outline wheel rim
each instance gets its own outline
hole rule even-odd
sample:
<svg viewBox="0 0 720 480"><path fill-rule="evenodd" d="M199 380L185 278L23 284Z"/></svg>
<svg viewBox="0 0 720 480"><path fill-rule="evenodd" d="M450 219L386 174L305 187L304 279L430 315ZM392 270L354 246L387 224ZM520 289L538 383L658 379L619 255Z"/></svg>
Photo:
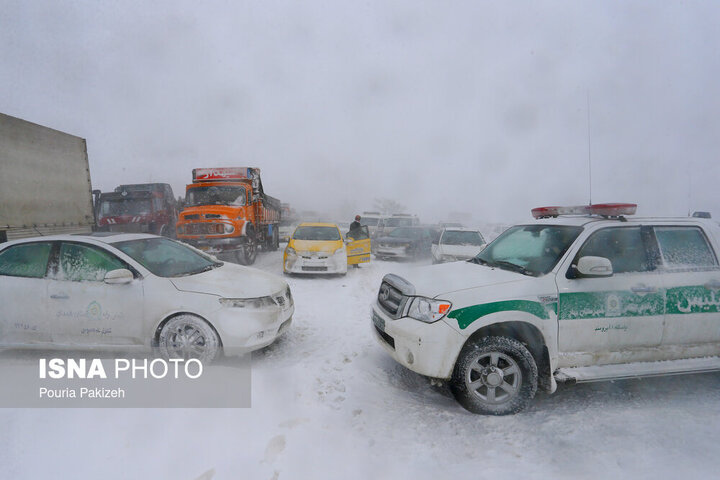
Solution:
<svg viewBox="0 0 720 480"><path fill-rule="evenodd" d="M492 352L479 355L472 363L466 374L465 381L468 391L477 396L484 402L490 404L503 404L515 398L519 393L522 381L522 374L518 364L512 357L500 352Z"/></svg>
<svg viewBox="0 0 720 480"><path fill-rule="evenodd" d="M204 335L198 328L190 324L184 324L179 326L168 335L166 342L167 348L170 358L181 358L185 360L192 358L201 359L205 358L208 354L211 347L208 346Z"/></svg>

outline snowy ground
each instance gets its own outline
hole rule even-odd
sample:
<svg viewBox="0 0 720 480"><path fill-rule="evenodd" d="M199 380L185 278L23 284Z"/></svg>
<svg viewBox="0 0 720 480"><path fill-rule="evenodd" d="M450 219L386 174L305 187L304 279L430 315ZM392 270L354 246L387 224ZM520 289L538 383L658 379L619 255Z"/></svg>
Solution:
<svg viewBox="0 0 720 480"><path fill-rule="evenodd" d="M455 403L448 391L397 365L373 339L369 317L370 306L384 273L404 271L414 265L375 261L340 278L288 278L296 303L293 328L279 342L253 355L252 408L219 410L123 409L0 410L0 479L64 478L123 479L127 478L220 479L342 479L551 478L714 478L720 468L720 373L560 387L554 395L539 393L529 409L518 415L497 418L470 415ZM258 255L257 267L281 275L281 252Z"/></svg>

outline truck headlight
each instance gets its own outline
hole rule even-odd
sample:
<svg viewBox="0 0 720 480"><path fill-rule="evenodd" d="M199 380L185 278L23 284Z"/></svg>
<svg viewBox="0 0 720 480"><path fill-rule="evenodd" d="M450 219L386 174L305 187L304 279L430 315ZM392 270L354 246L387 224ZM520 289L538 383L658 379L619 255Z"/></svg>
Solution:
<svg viewBox="0 0 720 480"><path fill-rule="evenodd" d="M220 298L219 300L221 305L225 307L255 309L262 309L275 306L277 305L271 296L264 296L266 297L248 298Z"/></svg>
<svg viewBox="0 0 720 480"><path fill-rule="evenodd" d="M224 233L226 234L230 234L234 232L235 231L235 227L231 224L226 224L228 223L224 224Z"/></svg>
<svg viewBox="0 0 720 480"><path fill-rule="evenodd" d="M449 311L452 305L451 302L440 300L436 300L424 297L414 297L408 312L408 316L417 320L427 323L432 323L437 321L444 317Z"/></svg>

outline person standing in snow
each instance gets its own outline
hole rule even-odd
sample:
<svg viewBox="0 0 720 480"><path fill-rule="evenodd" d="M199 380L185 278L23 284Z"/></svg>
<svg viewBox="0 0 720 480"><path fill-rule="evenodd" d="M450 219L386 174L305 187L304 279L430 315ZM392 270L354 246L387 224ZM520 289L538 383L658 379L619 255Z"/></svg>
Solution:
<svg viewBox="0 0 720 480"><path fill-rule="evenodd" d="M347 235L349 237L356 238L357 234L361 228L361 226L360 222L361 218L360 215L356 215L354 220L350 225L349 231Z"/></svg>

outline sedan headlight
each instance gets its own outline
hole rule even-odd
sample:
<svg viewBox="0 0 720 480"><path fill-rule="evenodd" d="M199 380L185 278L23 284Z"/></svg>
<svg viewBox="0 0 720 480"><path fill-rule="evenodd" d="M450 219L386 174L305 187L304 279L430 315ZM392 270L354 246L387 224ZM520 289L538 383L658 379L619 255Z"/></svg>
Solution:
<svg viewBox="0 0 720 480"><path fill-rule="evenodd" d="M225 307L255 309L262 309L277 306L276 302L269 295L264 297L250 298L220 298L220 304Z"/></svg>
<svg viewBox="0 0 720 480"><path fill-rule="evenodd" d="M345 247L339 247L333 254L333 256L339 256L343 255L344 256L346 255L346 251Z"/></svg>
<svg viewBox="0 0 720 480"><path fill-rule="evenodd" d="M287 256L297 256L297 253L294 248L288 246L285 251Z"/></svg>
<svg viewBox="0 0 720 480"><path fill-rule="evenodd" d="M451 302L440 300L436 300L424 297L415 297L412 302L409 309L408 316L417 320L427 323L432 323L437 321L444 317L449 311L452 305Z"/></svg>

